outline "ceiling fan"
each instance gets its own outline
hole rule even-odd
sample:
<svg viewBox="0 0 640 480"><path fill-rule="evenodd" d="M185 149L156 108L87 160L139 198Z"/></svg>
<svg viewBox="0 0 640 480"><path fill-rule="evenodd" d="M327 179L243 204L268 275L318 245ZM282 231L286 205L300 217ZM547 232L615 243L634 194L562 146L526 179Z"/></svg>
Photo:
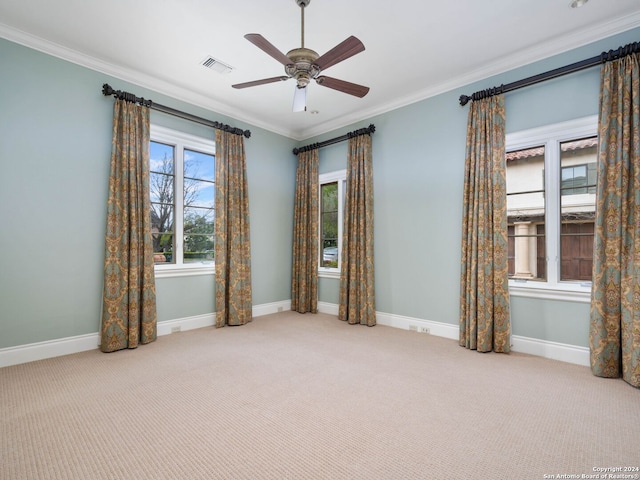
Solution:
<svg viewBox="0 0 640 480"><path fill-rule="evenodd" d="M369 88L361 85L319 74L324 70L365 50L364 44L354 36L349 37L329 51L321 56L314 51L304 47L304 10L311 0L295 0L301 9L301 47L293 49L285 55L261 35L254 33L245 35L246 39L284 65L286 76L280 76L232 85L233 88L240 89L287 80L291 78L295 79L297 83L294 95L293 110L295 112L306 110L306 99L307 87L312 79L319 85L362 98L368 93Z"/></svg>

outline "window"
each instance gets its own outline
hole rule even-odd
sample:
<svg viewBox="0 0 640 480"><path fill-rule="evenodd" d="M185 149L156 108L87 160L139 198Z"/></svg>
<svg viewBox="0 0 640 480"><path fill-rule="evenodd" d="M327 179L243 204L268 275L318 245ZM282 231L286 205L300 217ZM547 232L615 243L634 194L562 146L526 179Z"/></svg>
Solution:
<svg viewBox="0 0 640 480"><path fill-rule="evenodd" d="M587 164L561 167L561 196L589 193L596 194L596 163Z"/></svg>
<svg viewBox="0 0 640 480"><path fill-rule="evenodd" d="M346 170L342 170L320 175L320 203L319 216L320 247L319 270L320 274L326 276L339 276L340 268L342 237L343 213L343 203L346 180Z"/></svg>
<svg viewBox="0 0 640 480"><path fill-rule="evenodd" d="M597 117L589 117L507 135L506 175L507 180L508 250L508 266L511 294L581 301L589 301L593 250L596 193Z"/></svg>
<svg viewBox="0 0 640 480"><path fill-rule="evenodd" d="M204 273L213 273L214 247L215 153L215 141L197 137L160 127L152 126L150 148L150 189L152 233L156 274L177 275Z"/></svg>

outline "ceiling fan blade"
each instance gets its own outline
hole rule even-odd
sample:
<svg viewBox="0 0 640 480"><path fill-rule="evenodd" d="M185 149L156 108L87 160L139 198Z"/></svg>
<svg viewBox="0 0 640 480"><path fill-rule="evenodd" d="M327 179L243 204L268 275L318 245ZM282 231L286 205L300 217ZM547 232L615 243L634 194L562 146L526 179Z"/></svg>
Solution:
<svg viewBox="0 0 640 480"><path fill-rule="evenodd" d="M300 112L306 110L306 102L307 88L303 87L301 88L296 86L294 94L293 107L293 112Z"/></svg>
<svg viewBox="0 0 640 480"><path fill-rule="evenodd" d="M292 63L290 59L280 51L272 44L261 35L253 33L254 34L247 34L243 37L249 41L281 63L285 66Z"/></svg>
<svg viewBox="0 0 640 480"><path fill-rule="evenodd" d="M345 81L330 77L324 76L320 76L316 78L316 82L320 85L326 87L346 93L352 95L362 98L369 92L369 87L364 86Z"/></svg>
<svg viewBox="0 0 640 480"><path fill-rule="evenodd" d="M351 36L329 51L317 59L315 63L317 65L323 70L328 68L361 52L366 49L360 40L354 36Z"/></svg>
<svg viewBox="0 0 640 480"><path fill-rule="evenodd" d="M286 81L291 77L283 76L277 76L279 77L274 77L253 81L237 84L232 85L233 88L240 89L261 85L266 84L273 83L281 81Z"/></svg>

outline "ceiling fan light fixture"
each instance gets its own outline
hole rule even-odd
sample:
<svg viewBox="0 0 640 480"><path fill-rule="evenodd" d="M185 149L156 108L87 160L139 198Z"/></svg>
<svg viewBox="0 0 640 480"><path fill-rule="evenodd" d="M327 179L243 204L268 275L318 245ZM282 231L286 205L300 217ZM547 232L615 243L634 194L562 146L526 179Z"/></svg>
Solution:
<svg viewBox="0 0 640 480"><path fill-rule="evenodd" d="M296 78L297 84L298 89L304 88L310 83L311 79L311 78L308 74L304 73L298 73L295 78Z"/></svg>
<svg viewBox="0 0 640 480"><path fill-rule="evenodd" d="M307 90L306 86L304 87L297 86L295 89L293 103L293 112L299 112L306 111L306 100Z"/></svg>

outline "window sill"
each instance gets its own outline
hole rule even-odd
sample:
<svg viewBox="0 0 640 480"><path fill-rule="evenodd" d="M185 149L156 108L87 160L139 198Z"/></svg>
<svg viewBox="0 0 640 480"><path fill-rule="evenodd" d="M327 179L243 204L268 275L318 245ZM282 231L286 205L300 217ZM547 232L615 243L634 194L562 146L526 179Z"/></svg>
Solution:
<svg viewBox="0 0 640 480"><path fill-rule="evenodd" d="M330 278L339 279L340 277L340 271L337 269L319 268L318 273L318 277L323 278Z"/></svg>
<svg viewBox="0 0 640 480"><path fill-rule="evenodd" d="M205 275L215 275L215 265L213 261L208 263L201 263L177 266L175 265L155 265L154 269L155 273L155 278L164 278L179 277Z"/></svg>
<svg viewBox="0 0 640 480"><path fill-rule="evenodd" d="M578 283L572 283L553 285L545 284L535 285L534 282L527 282L509 281L509 290L510 296L553 300L582 303L590 303L591 299L591 288Z"/></svg>

